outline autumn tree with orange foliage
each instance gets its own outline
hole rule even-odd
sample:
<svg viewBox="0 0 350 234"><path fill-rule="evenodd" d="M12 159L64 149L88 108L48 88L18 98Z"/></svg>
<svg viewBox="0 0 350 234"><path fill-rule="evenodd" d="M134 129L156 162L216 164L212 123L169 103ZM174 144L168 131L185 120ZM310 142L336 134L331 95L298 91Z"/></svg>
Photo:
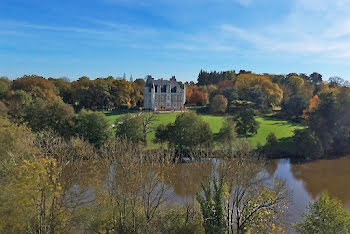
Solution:
<svg viewBox="0 0 350 234"><path fill-rule="evenodd" d="M235 85L235 87L238 91L239 96L244 99L247 100L249 99L248 95L250 90L253 88L261 90L265 95L266 97L266 104L269 105L277 106L281 103L283 96L283 92L282 90L277 83L273 83L269 77L264 75L248 74L240 74L237 78Z"/></svg>
<svg viewBox="0 0 350 234"><path fill-rule="evenodd" d="M32 96L34 98L40 98L49 101L56 101L60 100L60 98L54 84L48 80L42 77L34 75L30 75L32 76L24 76L13 81L12 85L12 89L15 90L22 90L26 92Z"/></svg>
<svg viewBox="0 0 350 234"><path fill-rule="evenodd" d="M309 104L308 108L304 110L303 115L304 118L308 120L309 118L309 114L315 110L318 106L320 103L320 99L318 95L315 95L314 97L309 100Z"/></svg>
<svg viewBox="0 0 350 234"><path fill-rule="evenodd" d="M186 86L186 94L187 104L192 105L199 105L199 106L207 104L208 94L201 89L197 86L196 85Z"/></svg>
<svg viewBox="0 0 350 234"><path fill-rule="evenodd" d="M323 150L323 155L334 154L345 154L350 152L350 123L349 119L350 107L350 93L349 89L345 87L339 88L331 88L324 86L324 90L310 100L308 108L304 112L304 117L307 121L309 127L307 130L310 136L312 135L321 143Z"/></svg>

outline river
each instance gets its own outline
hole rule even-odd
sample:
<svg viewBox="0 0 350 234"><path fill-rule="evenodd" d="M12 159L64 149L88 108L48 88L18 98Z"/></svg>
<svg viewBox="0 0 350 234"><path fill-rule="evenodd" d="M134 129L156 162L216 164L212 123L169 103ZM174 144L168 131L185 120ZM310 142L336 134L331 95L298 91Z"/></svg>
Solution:
<svg viewBox="0 0 350 234"><path fill-rule="evenodd" d="M331 196L340 199L347 208L350 209L350 156L341 158L300 163L291 163L290 159L282 159L271 161L266 168L270 175L285 181L290 195L290 202L287 217L288 223L292 223L300 220L302 212L306 211L308 204L318 198L323 191L327 191ZM174 168L176 176L171 183L172 189L175 196L173 201L182 202L192 198L200 188L200 181L212 172L211 167L208 163L200 163L201 166L191 164L182 164L178 165Z"/></svg>
<svg viewBox="0 0 350 234"><path fill-rule="evenodd" d="M350 156L340 158L299 163L291 163L291 159L282 159L269 161L263 170L270 178L277 178L285 181L290 197L290 202L287 214L287 223L291 224L301 219L301 214L306 211L309 203L318 198L323 191L327 191L331 196L340 199L346 207L350 210ZM168 204L177 203L183 204L189 201L194 201L196 193L201 192L201 182L208 180L220 161L215 159L210 161L192 163L174 164L167 166L159 166L151 171L159 171L154 178L160 179L167 187L167 200ZM95 184L105 186L107 178L113 177L112 181L117 180L119 184L115 189L124 193L124 191L129 192L139 188L144 183L149 182L146 177L141 177L137 172L147 176L151 175L140 169L136 165L124 168L115 168L111 171L100 162L96 161L93 166L87 166L83 163L80 170L74 167L70 171L78 175L79 186L88 188L87 201L94 198L94 190L89 181L93 180ZM294 232L289 224L288 232ZM67 179L71 178L67 172ZM132 183L129 181L138 181Z"/></svg>

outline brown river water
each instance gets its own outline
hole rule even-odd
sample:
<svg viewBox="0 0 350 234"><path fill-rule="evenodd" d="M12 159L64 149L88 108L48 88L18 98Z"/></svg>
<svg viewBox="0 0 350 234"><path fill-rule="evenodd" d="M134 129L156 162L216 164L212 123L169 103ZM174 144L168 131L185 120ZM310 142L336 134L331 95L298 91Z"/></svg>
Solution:
<svg viewBox="0 0 350 234"><path fill-rule="evenodd" d="M350 210L350 156L340 158L327 160L319 160L311 162L297 163L293 163L288 159L281 159L270 162L266 169L270 175L285 181L290 195L290 201L287 220L289 224L301 220L301 213L307 210L308 204L318 198L323 191L327 191L331 196L340 199L346 207ZM210 165L206 163L202 163L201 167L194 167L189 164L178 164L175 170L174 180L170 181L173 189L175 202L184 202L194 196L200 189L200 184L203 178L211 173Z"/></svg>
<svg viewBox="0 0 350 234"><path fill-rule="evenodd" d="M312 201L318 198L323 191L327 191L332 197L336 197L342 201L346 208L350 210L350 156L340 158L325 160L319 160L311 162L295 163L291 163L290 159L284 159L274 160L267 163L265 170L270 176L284 180L287 186L290 196L290 202L287 214L287 222L290 224L300 220L302 212L306 211L308 204ZM165 168L161 168L162 174L162 181L169 187L168 194L168 204L175 203L183 204L194 199L197 192L201 192L201 182L207 180L215 170L213 169L219 160L213 160L204 162L177 164ZM81 175L79 185L90 187L88 180L94 177L98 184L105 184L106 178L116 173L116 179L127 178L133 175L138 182L143 183L132 170L127 169L126 173L131 175L118 174L119 169L108 172L104 169L92 172L92 169L84 166L84 171L89 171L94 174ZM88 189L89 193L88 197L94 197L93 189ZM133 189L127 185L124 189L128 190ZM289 232L293 232L293 228L289 227ZM97 165L102 165L98 162Z"/></svg>

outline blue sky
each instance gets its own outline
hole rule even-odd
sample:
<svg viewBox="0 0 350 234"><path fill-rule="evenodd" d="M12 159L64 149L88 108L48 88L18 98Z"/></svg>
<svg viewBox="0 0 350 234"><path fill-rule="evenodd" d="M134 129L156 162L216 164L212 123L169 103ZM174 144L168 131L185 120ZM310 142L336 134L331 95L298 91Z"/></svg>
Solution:
<svg viewBox="0 0 350 234"><path fill-rule="evenodd" d="M316 71L324 75L326 79L331 76L339 76L350 81L350 0L157 0L0 0L0 75L14 78L27 74L35 74L54 77L68 77L73 80L85 75L93 78L97 77L131 75L135 78L151 74L156 77L168 77L175 75L180 80L187 81L196 79L200 69L211 70L251 70L258 73L271 73L282 74L293 72L309 74Z"/></svg>

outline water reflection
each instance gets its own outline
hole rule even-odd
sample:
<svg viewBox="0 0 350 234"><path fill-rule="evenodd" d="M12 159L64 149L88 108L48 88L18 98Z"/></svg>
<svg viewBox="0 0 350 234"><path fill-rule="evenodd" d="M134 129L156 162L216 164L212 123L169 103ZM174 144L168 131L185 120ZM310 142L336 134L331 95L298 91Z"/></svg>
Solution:
<svg viewBox="0 0 350 234"><path fill-rule="evenodd" d="M301 213L305 211L310 202L318 198L323 191L328 191L330 195L336 197L341 200L348 209L350 209L350 188L349 184L350 178L350 156L337 159L327 160L320 160L312 162L294 164L288 159L275 160L268 163L265 170L272 176L284 180L290 192L291 202L288 212L288 219L289 223L298 221L301 217ZM205 163L194 163L177 165L169 172L171 180L167 181L173 188L174 195L180 203L184 197L194 196L200 190L201 182L213 172L214 162L207 162Z"/></svg>
<svg viewBox="0 0 350 234"><path fill-rule="evenodd" d="M305 211L308 203L318 198L323 191L327 191L332 197L336 197L341 200L346 207L350 210L350 189L348 181L350 180L350 156L337 159L327 160L320 160L306 163L292 164L289 159L284 159L276 161L278 165L273 174L274 176L285 180L288 187L291 193L291 204L289 210L289 222L294 222L300 220L300 214Z"/></svg>
<svg viewBox="0 0 350 234"><path fill-rule="evenodd" d="M320 160L306 163L292 164L289 159L285 159L270 161L265 168L266 172L271 176L281 179L285 181L291 196L291 203L289 207L287 221L290 223L300 220L300 214L305 211L308 203L318 198L322 191L328 191L330 195L339 198L349 210L350 208L350 189L348 181L350 180L350 156L341 158L329 160ZM183 203L190 199L194 199L196 193L201 190L201 182L206 181L217 168L218 160L196 163L163 165L162 167L152 167L153 172L158 171L153 177L165 183L169 188L171 201ZM67 175L67 182L73 179L76 184L85 189L98 187L106 181L110 172L109 167L100 162L84 163L78 166L67 167L64 175ZM147 173L139 167L135 165L131 165L123 170L116 168L117 174L115 175L119 183L125 182L124 186L117 188L122 191L137 190L136 187L147 184L146 177ZM136 176L139 183L131 184L127 182ZM234 167L232 173L234 175Z"/></svg>
<svg viewBox="0 0 350 234"><path fill-rule="evenodd" d="M337 197L339 199L344 203L344 205L350 208L350 189L349 185L350 175L350 157L343 158L330 160L320 160L315 162L300 164L292 164L292 170L294 177L298 180L302 180L305 188L308 192L312 199L317 199L323 190L327 190L331 196Z"/></svg>

